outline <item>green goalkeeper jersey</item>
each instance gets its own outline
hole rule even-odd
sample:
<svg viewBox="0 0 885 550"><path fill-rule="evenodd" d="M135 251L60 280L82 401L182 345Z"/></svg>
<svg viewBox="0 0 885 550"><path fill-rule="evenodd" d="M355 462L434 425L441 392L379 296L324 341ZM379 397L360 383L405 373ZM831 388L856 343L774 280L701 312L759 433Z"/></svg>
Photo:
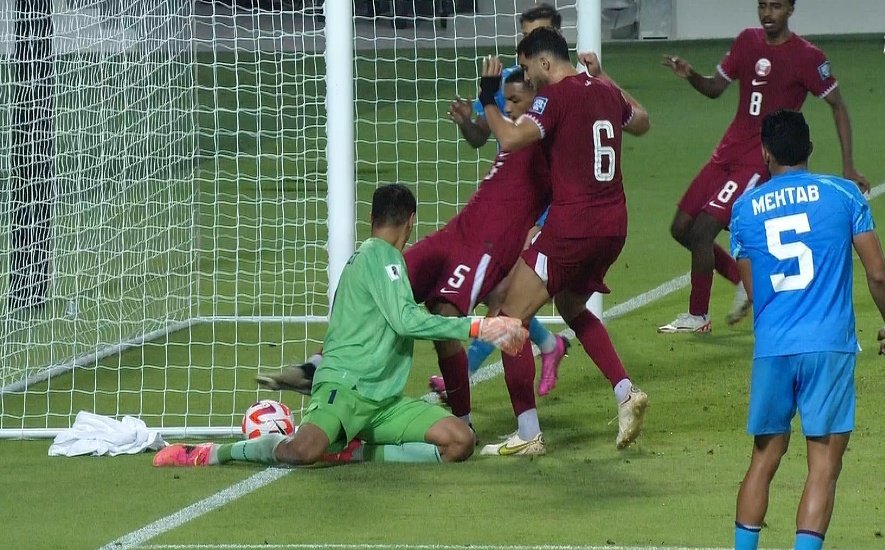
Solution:
<svg viewBox="0 0 885 550"><path fill-rule="evenodd" d="M402 253L383 239L371 238L364 242L349 260L342 272L335 296L323 349L323 358L314 378L314 387L321 382L334 382L353 387L366 398L378 401L402 395L412 364L414 339L445 340L462 340L468 338L470 330L470 320L466 318L443 317L431 314L415 302Z"/></svg>

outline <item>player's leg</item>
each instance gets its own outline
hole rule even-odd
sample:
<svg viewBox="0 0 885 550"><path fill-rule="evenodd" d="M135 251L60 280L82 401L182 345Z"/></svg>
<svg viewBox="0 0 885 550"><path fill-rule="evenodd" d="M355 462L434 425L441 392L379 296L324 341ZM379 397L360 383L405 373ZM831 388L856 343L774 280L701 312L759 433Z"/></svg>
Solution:
<svg viewBox="0 0 885 550"><path fill-rule="evenodd" d="M797 527L795 549L800 550L818 550L822 547L823 541L831 519L834 505L837 481L842 467L842 459L850 438L850 432L819 437L807 437L807 450L808 474L797 513L796 523Z"/></svg>
<svg viewBox="0 0 885 550"><path fill-rule="evenodd" d="M801 354L796 360L800 362L799 375L798 408L807 442L808 475L797 513L797 527L796 548L802 550L815 550L820 549L832 515L837 482L842 466L842 459L854 426L855 397L854 382L854 372L856 357L854 353L826 353Z"/></svg>
<svg viewBox="0 0 885 550"><path fill-rule="evenodd" d="M759 535L768 506L770 484L780 464L781 459L788 449L789 433L755 436L750 465L740 486L737 499L735 523L735 550L757 550Z"/></svg>
<svg viewBox="0 0 885 550"><path fill-rule="evenodd" d="M747 184L743 171L736 176L741 183L734 183L726 167L711 161L704 166L691 183L679 203L677 213L671 225L671 235L681 244L689 249L692 255L691 272L691 289L689 311L679 315L671 323L659 327L658 331L664 333L686 332L697 333L710 332L709 305L714 269L735 284L740 282L736 264L727 252L715 243L716 235L729 224L732 203L740 196Z"/></svg>
<svg viewBox="0 0 885 550"><path fill-rule="evenodd" d="M534 391L535 364L530 342L527 341L520 353L515 355L503 354L503 363L506 383L514 412L517 418L517 432L501 444L486 445L482 450L482 454L502 456L519 455L544 454L546 450L537 415ZM502 314L528 321L542 305L550 299L545 284L536 271L521 257L515 265L511 274L511 284L501 309ZM546 257L534 250L530 253L541 261L532 260L532 264L538 266L546 276Z"/></svg>
<svg viewBox="0 0 885 550"><path fill-rule="evenodd" d="M466 424L470 425L471 397L467 355L460 341L435 341L434 346L438 360L438 365L443 378L446 401L451 408L452 414L460 419ZM451 303L439 302L430 307L432 312L438 315L454 317L463 316L458 308ZM434 388L434 383L431 379L431 387Z"/></svg>
<svg viewBox="0 0 885 550"><path fill-rule="evenodd" d="M794 387L796 380L796 365L786 357L764 357L753 360L748 411L747 432L755 438L750 465L738 492L735 521L735 548L739 550L755 550L759 534L768 506L770 484L788 447L791 421L797 409Z"/></svg>
<svg viewBox="0 0 885 550"><path fill-rule="evenodd" d="M691 250L691 245L689 237L695 214L690 214L678 207L670 227L670 233L674 240L688 250Z"/></svg>
<svg viewBox="0 0 885 550"><path fill-rule="evenodd" d="M465 460L472 455L475 445L475 439L472 429L442 408L419 399L401 397L378 409L366 428L357 436L365 441L362 451L362 460L367 461L402 462L456 462Z"/></svg>
<svg viewBox="0 0 885 550"><path fill-rule="evenodd" d="M538 387L538 395L544 396L554 389L559 366L563 358L567 355L570 344L567 339L560 335L555 335L540 322L534 315L529 322L528 327L530 340L539 348L541 359L541 375ZM494 315L498 313L510 283L510 274L507 275L489 295L486 300L490 314ZM470 351L467 355L470 359Z"/></svg>

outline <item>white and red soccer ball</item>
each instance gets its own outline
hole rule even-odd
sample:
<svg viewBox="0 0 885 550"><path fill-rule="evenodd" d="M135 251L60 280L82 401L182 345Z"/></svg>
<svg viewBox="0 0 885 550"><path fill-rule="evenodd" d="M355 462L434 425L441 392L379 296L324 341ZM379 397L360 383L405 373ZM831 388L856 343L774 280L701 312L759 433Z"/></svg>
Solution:
<svg viewBox="0 0 885 550"><path fill-rule="evenodd" d="M266 399L255 403L248 408L242 420L242 432L247 439L252 439L263 435L272 434L292 435L295 431L295 427L290 409L285 404L272 400Z"/></svg>

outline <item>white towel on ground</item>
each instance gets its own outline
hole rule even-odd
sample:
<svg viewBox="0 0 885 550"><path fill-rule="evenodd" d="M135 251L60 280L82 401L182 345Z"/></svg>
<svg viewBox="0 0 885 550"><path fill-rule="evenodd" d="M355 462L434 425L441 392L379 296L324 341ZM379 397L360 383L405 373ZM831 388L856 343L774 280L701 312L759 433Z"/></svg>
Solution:
<svg viewBox="0 0 885 550"><path fill-rule="evenodd" d="M78 456L91 454L95 456L106 455L134 454L149 450L159 450L166 445L159 432L147 429L146 424L138 418L126 416L120 421L113 418L84 411L80 411L71 427L58 434L49 449L48 456Z"/></svg>

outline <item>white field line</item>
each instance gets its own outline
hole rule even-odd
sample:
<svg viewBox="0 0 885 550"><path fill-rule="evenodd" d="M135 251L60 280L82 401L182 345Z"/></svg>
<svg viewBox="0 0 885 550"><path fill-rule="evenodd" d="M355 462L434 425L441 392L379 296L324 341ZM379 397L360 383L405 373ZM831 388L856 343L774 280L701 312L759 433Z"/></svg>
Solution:
<svg viewBox="0 0 885 550"><path fill-rule="evenodd" d="M101 550L123 550L135 548L160 534L167 532L252 492L294 471L284 468L268 468L211 496L206 498L130 533L102 547Z"/></svg>
<svg viewBox="0 0 885 550"><path fill-rule="evenodd" d="M164 545L160 544L141 546L141 550L309 550L314 549L337 550L489 550L731 550L727 548L666 547L587 546L577 545L493 545L474 544L456 545L432 544L353 544L330 544L226 544L174 544Z"/></svg>
<svg viewBox="0 0 885 550"><path fill-rule="evenodd" d="M564 546L535 546L469 545L465 546L384 544L376 545L363 544L345 545L338 544L306 545L225 545L140 546L149 540L203 515L266 485L290 473L290 469L269 468L198 502L126 535L104 546L99 550L126 550L135 548L158 549L217 549L237 548L290 549L294 550L316 548L368 550L387 548L402 550L454 550L458 549L485 550L527 550L531 549L552 550L652 550L655 547L622 547ZM603 314L603 319L609 321L657 300L688 285L689 275L685 274L610 309ZM476 372L470 381L474 385L503 374L503 365L499 361ZM885 182L871 189L870 200L885 194ZM722 549L664 548L658 550L728 550ZM560 333L570 339L575 335L569 328ZM429 394L424 397L430 399L436 398L435 394Z"/></svg>

